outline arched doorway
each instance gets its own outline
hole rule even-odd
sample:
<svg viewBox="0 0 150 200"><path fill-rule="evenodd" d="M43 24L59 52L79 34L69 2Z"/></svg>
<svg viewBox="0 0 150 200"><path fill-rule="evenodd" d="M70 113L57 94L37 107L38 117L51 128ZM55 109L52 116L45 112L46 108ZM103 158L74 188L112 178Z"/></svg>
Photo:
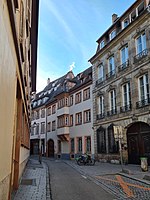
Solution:
<svg viewBox="0 0 150 200"><path fill-rule="evenodd" d="M48 157L54 157L54 142L51 138L48 142Z"/></svg>
<svg viewBox="0 0 150 200"><path fill-rule="evenodd" d="M128 159L129 163L134 164L140 164L140 157L144 157L143 156L148 158L148 162L150 166L150 126L147 124L143 122L138 122L133 124L127 129L127 134L128 152Z"/></svg>

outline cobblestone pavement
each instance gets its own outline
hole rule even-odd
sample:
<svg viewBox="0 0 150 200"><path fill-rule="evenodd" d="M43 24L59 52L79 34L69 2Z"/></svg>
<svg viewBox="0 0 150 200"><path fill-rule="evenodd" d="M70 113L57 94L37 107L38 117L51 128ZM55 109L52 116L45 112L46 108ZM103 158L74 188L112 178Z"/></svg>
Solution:
<svg viewBox="0 0 150 200"><path fill-rule="evenodd" d="M115 165L107 163L98 163L97 162L95 166L79 166L73 161L63 161L67 164L68 164L74 168L89 179L99 185L104 189L110 192L111 193L115 194L116 198L122 200L128 199L131 200L150 200L150 181L145 181L141 179L145 176L143 174L150 175L150 173L148 172L142 173L139 166L134 166L130 165L126 166L126 171L127 171L132 174L131 175L127 175L119 172L122 170L120 165Z"/></svg>
<svg viewBox="0 0 150 200"><path fill-rule="evenodd" d="M50 199L50 197L47 191L47 167L44 163L40 164L39 164L38 160L36 160L30 159L24 173L22 178L18 189L13 199L16 200L46 200Z"/></svg>

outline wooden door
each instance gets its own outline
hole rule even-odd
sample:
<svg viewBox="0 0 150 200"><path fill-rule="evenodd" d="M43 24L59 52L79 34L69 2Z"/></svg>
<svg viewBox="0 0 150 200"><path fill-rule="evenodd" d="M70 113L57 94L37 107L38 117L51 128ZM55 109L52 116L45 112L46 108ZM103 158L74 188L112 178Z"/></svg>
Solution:
<svg viewBox="0 0 150 200"><path fill-rule="evenodd" d="M148 124L141 122L137 122L129 127L127 131L127 135L128 149L128 159L129 163L136 164L140 164L140 157L147 157L148 159L148 163L150 166L150 126Z"/></svg>
<svg viewBox="0 0 150 200"><path fill-rule="evenodd" d="M48 142L48 157L54 157L54 141L50 139Z"/></svg>

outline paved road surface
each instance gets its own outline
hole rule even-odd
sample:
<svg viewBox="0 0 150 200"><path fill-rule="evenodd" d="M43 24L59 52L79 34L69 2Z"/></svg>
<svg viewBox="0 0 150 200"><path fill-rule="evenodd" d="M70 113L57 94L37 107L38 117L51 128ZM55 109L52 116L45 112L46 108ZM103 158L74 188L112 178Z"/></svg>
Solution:
<svg viewBox="0 0 150 200"><path fill-rule="evenodd" d="M51 186L52 200L114 200L115 198L114 196L109 193L108 193L102 189L102 188L86 178L86 177L82 175L77 172L72 168L66 164L64 162L51 160L52 161L46 161L48 165L50 174Z"/></svg>

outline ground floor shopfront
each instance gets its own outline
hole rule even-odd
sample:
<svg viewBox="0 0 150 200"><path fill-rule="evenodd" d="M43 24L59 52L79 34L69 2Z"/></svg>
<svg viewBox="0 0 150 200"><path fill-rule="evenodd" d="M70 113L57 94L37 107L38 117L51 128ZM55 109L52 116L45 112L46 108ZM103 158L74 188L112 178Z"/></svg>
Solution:
<svg viewBox="0 0 150 200"><path fill-rule="evenodd" d="M117 122L117 126L118 125L122 127L123 138L121 140L121 147L123 159L124 164L125 163L136 164L140 164L140 161L141 157L145 157L148 159L148 163L150 166L150 126L147 122L141 121L131 122L131 120L126 120L118 122ZM115 140L114 133L114 128L113 128L116 124L116 123L110 123L112 124L107 124L99 126L96 130L95 135L95 140L96 154L98 159L105 162L114 162L119 163L120 161L120 154L119 141Z"/></svg>

